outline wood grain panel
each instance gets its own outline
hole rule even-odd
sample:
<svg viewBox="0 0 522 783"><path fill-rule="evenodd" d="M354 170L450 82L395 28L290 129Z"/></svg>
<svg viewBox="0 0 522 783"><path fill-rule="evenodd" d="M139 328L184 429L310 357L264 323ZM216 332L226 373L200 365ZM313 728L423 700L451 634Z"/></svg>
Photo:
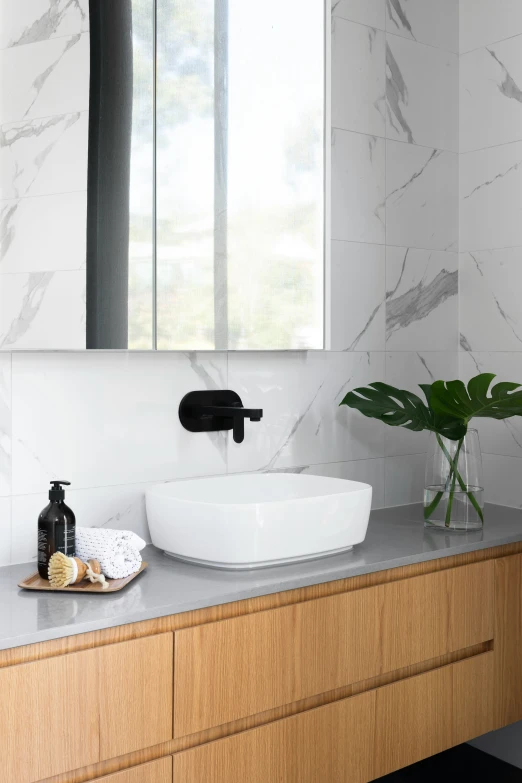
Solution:
<svg viewBox="0 0 522 783"><path fill-rule="evenodd" d="M445 666L451 663L480 655L492 649L492 643L488 642L434 659L417 664L333 691L316 696L227 724L196 734L189 735L87 767L47 779L44 783L86 783L94 778L141 764L147 761L182 751L261 726L363 693L394 682Z"/></svg>
<svg viewBox="0 0 522 783"><path fill-rule="evenodd" d="M174 755L174 783L277 783L338 783L343 780L352 783L365 783L372 778L372 752L375 706L375 692L370 692L253 730Z"/></svg>
<svg viewBox="0 0 522 783"><path fill-rule="evenodd" d="M452 665L453 687L453 745L461 744L488 732L496 728L495 710L496 684L495 660L497 652L490 652L456 664Z"/></svg>
<svg viewBox="0 0 522 783"><path fill-rule="evenodd" d="M496 596L496 616L495 649L497 692L496 707L496 729L522 719L522 554L497 560L495 564Z"/></svg>
<svg viewBox="0 0 522 783"><path fill-rule="evenodd" d="M406 580L176 632L175 651L174 736L180 737L303 699L492 639L494 631L493 604L493 564L486 562Z"/></svg>
<svg viewBox="0 0 522 783"><path fill-rule="evenodd" d="M169 757L159 760L117 773L95 779L91 783L172 783L172 758Z"/></svg>
<svg viewBox="0 0 522 783"><path fill-rule="evenodd" d="M0 755L3 781L7 783L30 783L67 770L90 764L99 759L98 718L97 700L98 688L98 651L87 651L71 655L4 669L0 671Z"/></svg>
<svg viewBox="0 0 522 783"><path fill-rule="evenodd" d="M174 783L276 783L338 783L342 781L364 783L453 746L477 728L487 725L490 696L482 700L475 693L485 686L491 694L492 662L493 653L489 652L439 669L230 737L174 755ZM478 709L479 717L470 713Z"/></svg>
<svg viewBox="0 0 522 783"><path fill-rule="evenodd" d="M125 625L0 651L0 668L47 658L138 638L164 633L286 606L384 584L485 561L508 557L522 552L522 542L516 543L423 562L287 591L229 603Z"/></svg>
<svg viewBox="0 0 522 783"><path fill-rule="evenodd" d="M439 670L431 672L379 689L376 698L375 777L380 777L452 746L452 667L445 667Z"/></svg>
<svg viewBox="0 0 522 783"><path fill-rule="evenodd" d="M107 759L128 753L172 739L173 673L173 634L162 634L101 648L97 651L100 657L99 690L100 714L100 759Z"/></svg>

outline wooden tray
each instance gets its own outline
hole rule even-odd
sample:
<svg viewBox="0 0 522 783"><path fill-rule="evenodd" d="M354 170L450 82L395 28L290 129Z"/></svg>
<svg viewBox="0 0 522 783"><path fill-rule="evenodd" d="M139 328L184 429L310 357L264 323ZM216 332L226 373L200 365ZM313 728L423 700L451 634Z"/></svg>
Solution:
<svg viewBox="0 0 522 783"><path fill-rule="evenodd" d="M50 586L48 581L41 578L37 572L33 574L18 584L19 587L28 590L59 592L71 592L94 593L106 594L118 591L124 587L147 568L148 563L142 562L140 569L136 572L125 578L119 579L107 579L109 587L103 591L101 583L91 584L89 581L85 580L76 585L62 588L54 588Z"/></svg>

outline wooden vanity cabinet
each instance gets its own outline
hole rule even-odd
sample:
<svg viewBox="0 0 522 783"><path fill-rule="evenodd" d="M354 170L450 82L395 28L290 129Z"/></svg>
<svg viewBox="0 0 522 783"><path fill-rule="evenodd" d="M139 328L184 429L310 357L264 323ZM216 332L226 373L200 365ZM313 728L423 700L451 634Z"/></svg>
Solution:
<svg viewBox="0 0 522 783"><path fill-rule="evenodd" d="M30 783L155 745L172 737L172 681L173 635L168 633L36 661L0 669L0 756L3 780L10 783Z"/></svg>
<svg viewBox="0 0 522 783"><path fill-rule="evenodd" d="M167 757L152 762L134 767L130 769L115 773L95 779L92 783L172 783L172 757Z"/></svg>
<svg viewBox="0 0 522 783"><path fill-rule="evenodd" d="M209 608L0 653L0 766L2 783L315 783L364 783L522 718L522 543Z"/></svg>

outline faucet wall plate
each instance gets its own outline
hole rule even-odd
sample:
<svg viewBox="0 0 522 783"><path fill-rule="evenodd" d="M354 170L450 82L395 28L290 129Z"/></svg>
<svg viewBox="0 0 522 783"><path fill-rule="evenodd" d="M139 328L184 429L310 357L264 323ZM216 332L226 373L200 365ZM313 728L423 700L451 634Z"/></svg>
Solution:
<svg viewBox="0 0 522 783"><path fill-rule="evenodd" d="M180 421L184 428L191 432L207 432L233 429L233 418L210 414L195 414L194 408L208 407L213 406L243 408L243 402L236 392L229 390L206 390L190 392L184 396L180 403L179 410Z"/></svg>

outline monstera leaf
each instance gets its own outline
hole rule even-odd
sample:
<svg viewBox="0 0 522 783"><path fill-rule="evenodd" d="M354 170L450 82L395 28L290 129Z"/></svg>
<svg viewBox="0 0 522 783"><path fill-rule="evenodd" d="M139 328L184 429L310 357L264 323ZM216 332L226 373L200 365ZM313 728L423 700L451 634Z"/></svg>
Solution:
<svg viewBox="0 0 522 783"><path fill-rule="evenodd" d="M466 387L462 381L436 382L429 387L423 387L424 391L430 389L429 405L434 414L438 416L449 416L467 424L474 417L487 417L501 420L522 414L522 384L506 382L496 384L491 390L490 397L488 393L491 384L496 375L487 373L483 373L471 379Z"/></svg>
<svg viewBox="0 0 522 783"><path fill-rule="evenodd" d="M453 440L459 440L466 435L467 425L459 417L455 417L434 411L429 405L431 386L423 387L428 402L428 406L416 395L405 390L401 390L383 383L376 382L367 387L360 387L348 393L340 404L346 405L359 411L367 417L377 419L390 426L403 427L413 431L430 430Z"/></svg>

